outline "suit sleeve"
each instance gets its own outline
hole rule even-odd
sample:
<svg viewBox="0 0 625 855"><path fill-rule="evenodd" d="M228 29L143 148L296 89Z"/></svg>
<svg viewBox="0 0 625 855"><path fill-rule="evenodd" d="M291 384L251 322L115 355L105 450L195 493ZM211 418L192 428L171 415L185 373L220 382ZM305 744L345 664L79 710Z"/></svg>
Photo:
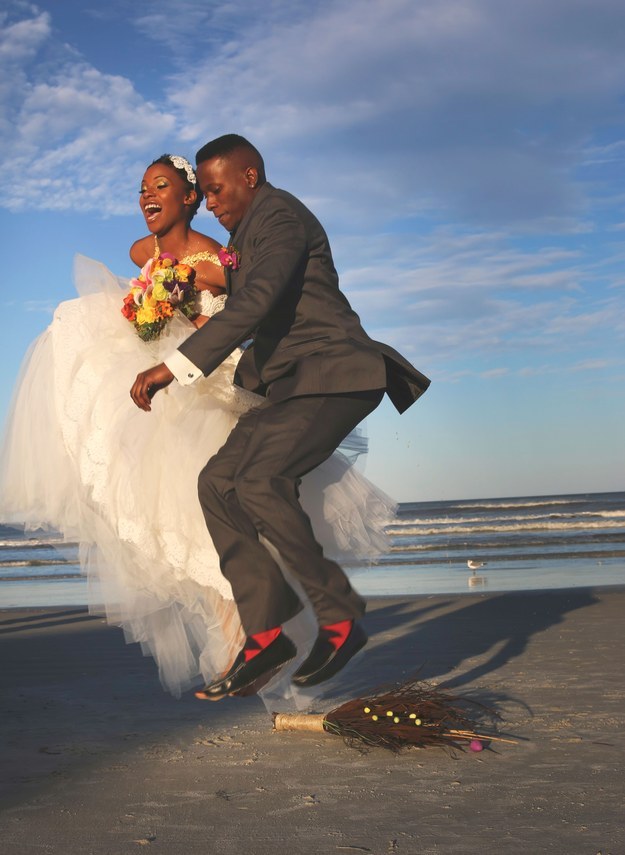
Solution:
<svg viewBox="0 0 625 855"><path fill-rule="evenodd" d="M213 317L179 347L179 351L201 369L204 375L208 375L239 345L248 338L278 302L283 294L296 280L297 271L305 266L308 249L304 225L287 204L272 205L270 210L257 212L254 224L254 238L247 243L253 255L250 267L245 272L245 281L237 291L229 296L224 310Z"/></svg>

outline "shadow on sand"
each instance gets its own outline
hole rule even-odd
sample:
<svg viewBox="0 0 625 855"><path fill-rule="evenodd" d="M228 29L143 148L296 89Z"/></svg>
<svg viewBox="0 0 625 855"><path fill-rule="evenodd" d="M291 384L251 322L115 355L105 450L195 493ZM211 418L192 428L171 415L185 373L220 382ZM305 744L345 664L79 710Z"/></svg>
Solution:
<svg viewBox="0 0 625 855"><path fill-rule="evenodd" d="M523 654L531 638L564 621L568 613L595 605L598 601L591 589L525 592L446 598L437 596L432 603L422 599L384 604L368 613L364 622L371 639L364 656L341 679L340 694L356 696L381 686L405 681L414 677L425 680L435 679L444 688L457 689L484 678ZM323 694L337 694L337 677ZM464 663L470 664L462 671Z"/></svg>

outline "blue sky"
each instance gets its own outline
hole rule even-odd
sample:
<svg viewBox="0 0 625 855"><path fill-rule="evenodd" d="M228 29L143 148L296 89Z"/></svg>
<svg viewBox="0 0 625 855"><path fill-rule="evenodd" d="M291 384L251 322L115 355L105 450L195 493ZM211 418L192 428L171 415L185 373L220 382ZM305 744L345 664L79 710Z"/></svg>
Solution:
<svg viewBox="0 0 625 855"><path fill-rule="evenodd" d="M366 422L371 445L365 473L399 500L505 496L623 489L625 482L625 184L625 5L619 0L431 0L149 0L60 0L38 3L8 0L0 13L0 230L5 267L0 364L0 415L5 413L20 363L29 342L49 323L54 305L73 296L72 261L75 252L98 258L120 275L131 275L128 246L146 231L136 200L145 165L166 150L192 157L200 145L223 132L247 135L264 153L271 182L300 196L320 218L329 232L343 287L371 335L394 345L434 382L424 398L400 418L387 402ZM196 226L222 240L226 233L203 211Z"/></svg>

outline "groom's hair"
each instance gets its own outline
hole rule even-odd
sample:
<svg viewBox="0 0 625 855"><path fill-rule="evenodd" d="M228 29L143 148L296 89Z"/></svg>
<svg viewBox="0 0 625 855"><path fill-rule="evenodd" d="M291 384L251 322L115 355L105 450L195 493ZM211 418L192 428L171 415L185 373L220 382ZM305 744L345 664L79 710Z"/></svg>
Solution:
<svg viewBox="0 0 625 855"><path fill-rule="evenodd" d="M196 164L218 157L225 158L239 152L249 158L249 166L253 166L258 171L259 184L265 183L266 179L264 161L259 151L245 138L236 134L226 134L206 143L196 154Z"/></svg>

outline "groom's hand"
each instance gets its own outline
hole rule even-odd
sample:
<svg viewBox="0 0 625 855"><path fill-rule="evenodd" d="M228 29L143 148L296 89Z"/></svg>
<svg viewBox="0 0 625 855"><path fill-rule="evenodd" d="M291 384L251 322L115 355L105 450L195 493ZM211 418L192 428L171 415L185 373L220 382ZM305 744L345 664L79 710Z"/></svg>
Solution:
<svg viewBox="0 0 625 855"><path fill-rule="evenodd" d="M130 391L132 399L136 406L145 411L151 411L150 401L156 392L170 384L174 380L174 375L164 363L162 363L137 375L137 377Z"/></svg>

